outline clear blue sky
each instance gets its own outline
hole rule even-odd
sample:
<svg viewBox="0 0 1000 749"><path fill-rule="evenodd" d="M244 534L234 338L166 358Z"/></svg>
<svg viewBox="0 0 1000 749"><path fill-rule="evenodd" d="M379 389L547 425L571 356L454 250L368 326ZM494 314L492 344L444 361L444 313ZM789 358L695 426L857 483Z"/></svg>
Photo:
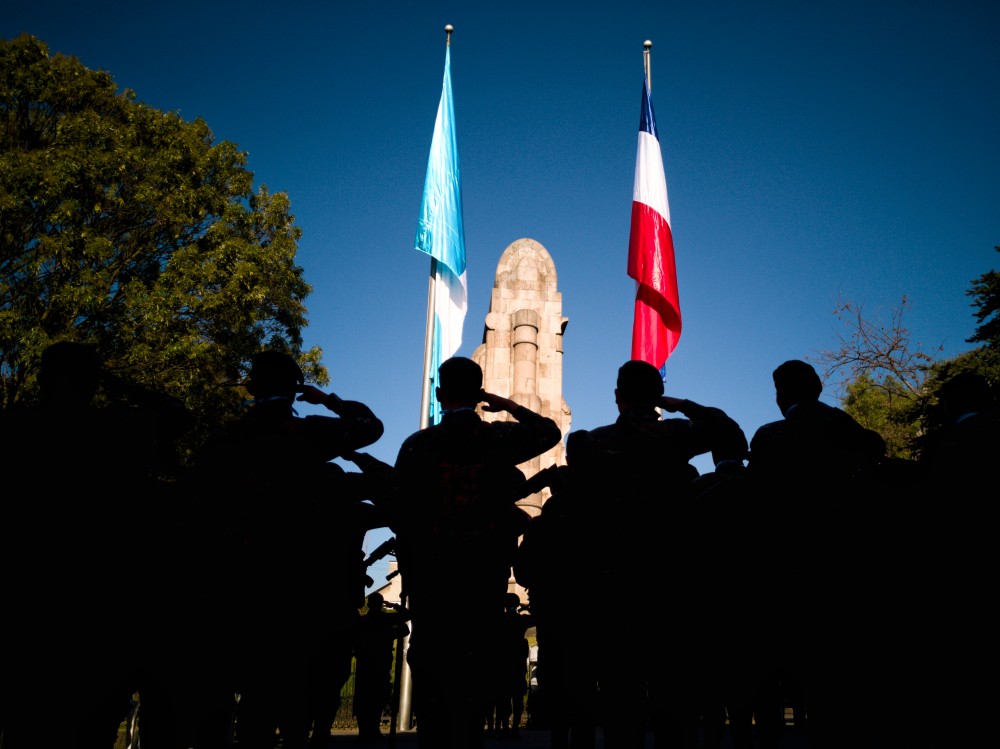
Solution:
<svg viewBox="0 0 1000 749"><path fill-rule="evenodd" d="M429 258L412 249L432 130L441 89L446 24L453 24L452 74L463 187L470 306L460 354L469 355L480 344L497 262L509 243L526 236L543 244L554 258L568 322L564 344L564 393L576 429L608 424L617 416L612 393L616 368L629 357L634 284L625 272L642 80L642 42L652 40L652 90L668 185L683 325L680 343L667 364L667 393L724 408L748 434L777 417L770 372L778 363L835 348L843 325L832 313L839 298L864 304L869 317L886 320L905 294L911 302L903 322L926 349L944 345L943 357L966 351L976 323L966 293L973 279L998 266L1000 211L1000 5L982 0L794 2L449 2L388 0L370 3L93 0L89 2L7 0L0 16L0 35L7 40L25 31L94 69L104 69L149 106L207 120L217 140L230 140L246 151L257 182L287 193L302 236L297 257L309 283L307 345L321 345L336 394L368 403L386 423L385 435L369 452L391 463L402 440L418 427ZM387 537L372 533L370 548Z"/></svg>

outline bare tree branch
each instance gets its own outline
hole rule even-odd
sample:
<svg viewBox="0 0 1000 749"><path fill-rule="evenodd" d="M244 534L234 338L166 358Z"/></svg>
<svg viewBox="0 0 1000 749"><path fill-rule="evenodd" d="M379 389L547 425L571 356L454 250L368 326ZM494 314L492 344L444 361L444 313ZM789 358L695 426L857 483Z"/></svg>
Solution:
<svg viewBox="0 0 1000 749"><path fill-rule="evenodd" d="M943 350L943 343L934 348L932 353L925 352L921 344L912 342L910 330L903 325L903 315L909 302L904 294L899 305L891 310L889 322L885 323L865 317L863 305L846 300L838 301L834 314L844 322L847 333L837 335L839 346L833 350L825 350L811 358L823 371L824 382L836 377L835 388L839 396L843 398L849 384L866 376L874 386L885 391L888 396L899 395L900 389L916 399L926 379L928 368L935 360L935 355Z"/></svg>

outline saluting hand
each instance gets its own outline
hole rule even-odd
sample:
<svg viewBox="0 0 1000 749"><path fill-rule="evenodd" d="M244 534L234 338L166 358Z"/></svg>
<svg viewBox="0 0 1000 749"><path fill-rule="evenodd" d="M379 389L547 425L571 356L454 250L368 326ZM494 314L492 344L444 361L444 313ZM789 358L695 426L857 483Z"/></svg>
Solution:
<svg viewBox="0 0 1000 749"><path fill-rule="evenodd" d="M303 385L301 388L301 393L295 400L317 405L326 404L330 400L336 397L329 395L312 385Z"/></svg>
<svg viewBox="0 0 1000 749"><path fill-rule="evenodd" d="M481 401L485 403L482 410L489 412L512 411L518 407L517 403L507 398L483 390L481 394Z"/></svg>
<svg viewBox="0 0 1000 749"><path fill-rule="evenodd" d="M675 412L679 411L684 399L665 395L661 397L660 403L660 407L669 412Z"/></svg>

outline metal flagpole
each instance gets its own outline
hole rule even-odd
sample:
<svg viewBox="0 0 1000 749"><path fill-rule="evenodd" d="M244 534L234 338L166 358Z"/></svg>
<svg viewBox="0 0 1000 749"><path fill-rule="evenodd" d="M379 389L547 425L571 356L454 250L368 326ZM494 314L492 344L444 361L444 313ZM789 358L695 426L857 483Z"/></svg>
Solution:
<svg viewBox="0 0 1000 749"><path fill-rule="evenodd" d="M433 351L438 261L431 257L427 313L425 333L424 367L419 428L424 429L430 426L430 398L435 396L430 391L430 385L433 379ZM397 647L397 659L401 659L401 667L397 688L399 696L398 713L400 730L408 730L412 729L412 677L406 658L413 627L412 620L410 626L411 633L401 639L402 648ZM405 583L406 577L404 568L400 573L402 577L401 603L404 608L408 605ZM446 48L450 47L450 37L455 27L448 23L445 27L446 37Z"/></svg>
<svg viewBox="0 0 1000 749"><path fill-rule="evenodd" d="M423 368L424 373L421 397L421 409L419 423L419 429L426 429L430 424L430 384L433 378L432 365L435 311L436 307L436 282L438 261L432 257L430 261L430 271L428 291L428 303L425 330L425 344Z"/></svg>
<svg viewBox="0 0 1000 749"><path fill-rule="evenodd" d="M388 744L389 749L395 749L397 729L400 717L400 709L403 702L402 697L402 691L405 657L405 653L409 641L408 634L400 634L396 641L395 653L393 667L393 692L391 704L392 708ZM405 720L406 728L409 729L410 725L409 710L410 698L407 694L407 716ZM401 593L401 610L405 612L405 594Z"/></svg>

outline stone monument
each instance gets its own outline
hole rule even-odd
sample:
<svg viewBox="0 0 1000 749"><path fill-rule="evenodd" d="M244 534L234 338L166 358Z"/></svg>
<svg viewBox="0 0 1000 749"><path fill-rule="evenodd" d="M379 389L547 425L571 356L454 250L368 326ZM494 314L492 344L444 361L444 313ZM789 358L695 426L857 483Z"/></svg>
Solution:
<svg viewBox="0 0 1000 749"><path fill-rule="evenodd" d="M489 310L486 316L482 343L471 356L483 368L485 389L513 400L556 421L565 438L571 427L571 413L562 396L563 354L563 337L568 321L562 314L562 297L558 289L555 265L548 251L538 242L529 238L515 240L506 248L499 260ZM552 464L564 464L564 445L561 441L555 448L518 467L529 477ZM538 515L550 492L546 489L520 501L519 505L532 516ZM509 418L508 414L483 413L483 419L490 420Z"/></svg>

